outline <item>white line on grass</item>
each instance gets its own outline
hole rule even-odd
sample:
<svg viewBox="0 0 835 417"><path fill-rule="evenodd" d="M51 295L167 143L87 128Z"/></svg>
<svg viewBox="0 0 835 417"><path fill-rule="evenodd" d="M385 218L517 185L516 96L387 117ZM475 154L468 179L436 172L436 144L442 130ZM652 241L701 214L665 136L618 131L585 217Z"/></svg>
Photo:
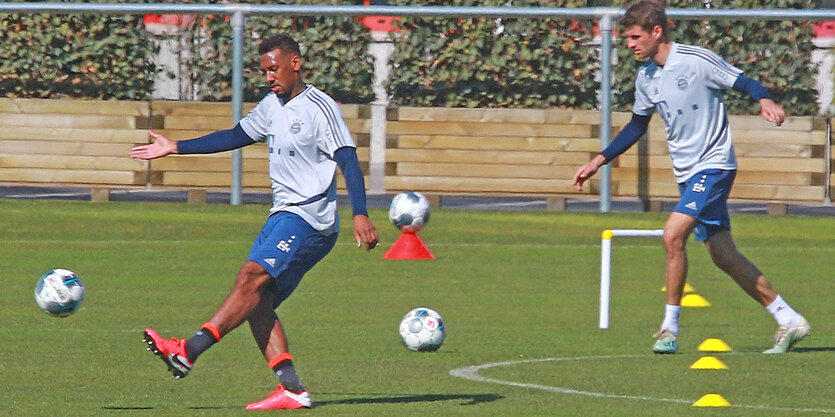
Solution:
<svg viewBox="0 0 835 417"><path fill-rule="evenodd" d="M3 243L26 244L59 244L63 245L74 244L128 245L207 243L226 244L250 244L251 240L247 239L237 240L212 240L208 239L176 240L159 239L151 240L146 239L128 240L81 240L75 239L71 240L53 239L0 239ZM433 247L459 247L488 248L492 247L534 249L600 249L600 244L540 244L506 243L499 244L491 243L480 243L432 242L427 245ZM757 247L740 247L744 251L778 250L783 251L800 251L807 252L812 251L835 252L835 246L824 246L800 247L794 248L782 246L761 246ZM657 245L646 245L634 244L618 246L618 250L635 249L657 249L661 247L660 240ZM339 242L336 246L357 246L351 242Z"/></svg>
<svg viewBox="0 0 835 417"><path fill-rule="evenodd" d="M482 376L478 373L484 369L506 366L510 366L528 363L605 359L644 358L648 355L611 355L607 356L588 356L534 359L496 362L453 369L448 373L452 376L478 382L492 383L501 385L542 390L559 394L578 395L599 398L608 398L662 402L684 404L692 404L695 400L689 400L618 394L610 394L598 392L577 390L574 389L502 380ZM835 414L835 410L825 409L798 408L776 407L757 405L731 404L731 407L765 410L799 412L809 412L831 414Z"/></svg>

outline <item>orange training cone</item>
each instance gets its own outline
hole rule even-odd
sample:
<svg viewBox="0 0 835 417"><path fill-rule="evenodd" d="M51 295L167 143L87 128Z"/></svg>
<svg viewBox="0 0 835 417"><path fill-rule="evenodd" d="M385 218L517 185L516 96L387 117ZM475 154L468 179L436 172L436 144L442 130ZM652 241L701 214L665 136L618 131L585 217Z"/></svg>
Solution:
<svg viewBox="0 0 835 417"><path fill-rule="evenodd" d="M383 259L434 259L435 257L428 248L416 234L412 233L403 233L385 254Z"/></svg>

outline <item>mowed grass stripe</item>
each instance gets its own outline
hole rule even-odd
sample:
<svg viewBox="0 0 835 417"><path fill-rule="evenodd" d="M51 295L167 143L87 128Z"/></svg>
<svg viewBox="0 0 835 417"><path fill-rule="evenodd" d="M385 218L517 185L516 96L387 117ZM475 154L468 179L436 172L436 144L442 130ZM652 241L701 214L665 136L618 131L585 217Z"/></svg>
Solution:
<svg viewBox="0 0 835 417"><path fill-rule="evenodd" d="M419 235L439 257L433 261L384 261L381 256L400 234L388 224L386 209L370 210L384 245L370 254L354 246L349 210L343 210L340 244L306 276L297 290L277 311L286 327L297 368L317 407L300 415L335 416L495 416L590 416L703 416L706 412L682 403L649 403L624 399L560 395L524 388L475 382L449 376L449 371L466 366L531 358L638 355L641 359L575 362L569 366L530 365L483 372L492 378L585 391L692 400L715 389L733 403L817 410L833 409L835 375L828 373L835 353L835 326L829 320L835 283L831 278L835 228L832 218L732 215L737 245L766 273L788 302L810 320L814 333L793 354L767 358L759 354L722 356L730 369L719 374L689 370L699 343L709 337L720 337L738 352L759 352L770 345L775 322L712 264L701 244L690 244L691 282L714 306L682 311L681 355L654 357L648 353L663 312L663 250L660 240L616 239L611 327L605 331L597 329L601 230L615 228L658 229L667 217L657 213L576 213L434 210L430 225ZM265 397L277 382L244 324L202 356L187 379L172 380L161 361L144 350L139 329L153 326L168 336L189 337L226 296L269 209L263 205L228 206L151 203L105 203L50 201L0 201L0 267L4 281L0 297L0 376L0 416L76 416L138 414L169 416L246 416L243 405ZM79 272L88 289L82 310L67 319L50 318L36 308L32 295L36 279L46 270L60 266ZM404 313L423 304L443 314L449 331L445 344L434 355L409 352L401 345L396 328ZM760 416L765 410L733 408L733 416ZM798 412L769 409L768 415L791 416Z"/></svg>

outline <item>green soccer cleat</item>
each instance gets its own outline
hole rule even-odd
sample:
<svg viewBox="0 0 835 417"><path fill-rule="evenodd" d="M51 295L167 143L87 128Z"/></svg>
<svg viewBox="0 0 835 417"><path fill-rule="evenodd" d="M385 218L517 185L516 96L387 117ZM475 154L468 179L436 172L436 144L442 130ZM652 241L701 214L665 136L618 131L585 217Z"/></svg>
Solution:
<svg viewBox="0 0 835 417"><path fill-rule="evenodd" d="M805 319L802 319L801 323L796 326L791 327L779 326L775 336L775 345L771 348L764 351L763 354L782 354L788 352L795 344L803 339L810 334L811 327Z"/></svg>
<svg viewBox="0 0 835 417"><path fill-rule="evenodd" d="M660 354L672 354L676 353L677 349L677 339L675 335L667 329L663 329L652 336L657 338L657 339L653 346L653 352Z"/></svg>

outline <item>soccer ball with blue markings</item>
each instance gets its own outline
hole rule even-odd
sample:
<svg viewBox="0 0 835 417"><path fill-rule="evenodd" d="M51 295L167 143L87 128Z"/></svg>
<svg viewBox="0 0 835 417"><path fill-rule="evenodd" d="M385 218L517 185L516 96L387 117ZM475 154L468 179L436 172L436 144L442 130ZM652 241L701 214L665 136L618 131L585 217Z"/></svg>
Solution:
<svg viewBox="0 0 835 417"><path fill-rule="evenodd" d="M85 294L85 288L80 278L73 272L66 269L62 269L58 268L44 273L38 280L34 293L36 303L43 311L51 316L58 317L66 317L71 315L77 311L81 305Z"/></svg>
<svg viewBox="0 0 835 417"><path fill-rule="evenodd" d="M428 200L422 193L409 191L397 194L391 201L389 212L389 218L393 225L405 233L415 233L421 230L428 223L430 215L430 205Z"/></svg>
<svg viewBox="0 0 835 417"><path fill-rule="evenodd" d="M403 318L399 327L399 333L404 344L409 350L416 351L436 351L444 342L446 329L444 321L440 314L430 308L424 307L420 307L410 310Z"/></svg>

